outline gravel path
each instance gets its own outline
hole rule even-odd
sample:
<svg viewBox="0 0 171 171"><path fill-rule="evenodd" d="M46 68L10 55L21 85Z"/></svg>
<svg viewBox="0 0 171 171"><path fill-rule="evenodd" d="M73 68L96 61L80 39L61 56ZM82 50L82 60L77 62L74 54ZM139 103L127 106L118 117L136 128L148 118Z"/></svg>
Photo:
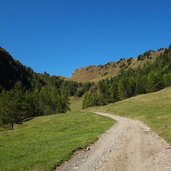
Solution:
<svg viewBox="0 0 171 171"><path fill-rule="evenodd" d="M64 162L60 167L56 168L56 171L109 171L171 171L171 147L148 127L144 124L142 122L117 116L111 114L96 112L96 114L106 116L112 118L118 122L102 135L100 136L99 140L85 150L76 151L72 158L68 161Z"/></svg>

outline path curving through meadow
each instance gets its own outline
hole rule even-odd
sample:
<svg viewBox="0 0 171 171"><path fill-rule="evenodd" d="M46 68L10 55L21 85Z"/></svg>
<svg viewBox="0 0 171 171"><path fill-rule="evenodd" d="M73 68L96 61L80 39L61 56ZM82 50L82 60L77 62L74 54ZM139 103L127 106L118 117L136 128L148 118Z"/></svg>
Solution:
<svg viewBox="0 0 171 171"><path fill-rule="evenodd" d="M146 125L139 121L133 120L107 113L95 112L96 114L104 116L109 117L117 121L111 128L99 137L99 140L86 149L76 151L70 160L65 162L60 166L56 168L56 171L109 171L171 171L171 146L164 140L155 133Z"/></svg>

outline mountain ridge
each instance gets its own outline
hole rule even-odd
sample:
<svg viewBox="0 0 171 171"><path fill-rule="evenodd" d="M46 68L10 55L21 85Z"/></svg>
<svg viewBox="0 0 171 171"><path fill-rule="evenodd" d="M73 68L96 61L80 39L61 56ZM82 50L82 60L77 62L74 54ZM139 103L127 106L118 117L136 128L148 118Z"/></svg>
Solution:
<svg viewBox="0 0 171 171"><path fill-rule="evenodd" d="M71 81L75 81L80 83L91 82L97 82L103 79L110 78L116 76L124 69L124 70L131 69L137 69L138 67L142 67L147 64L152 63L154 62L156 58L163 54L166 49L167 48L161 48L155 51L153 50L149 50L144 53L136 58L131 57L126 59L122 57L119 61L115 62L109 62L103 65L92 65L80 68L75 70L75 71L71 76L70 78L67 78L59 76L62 79ZM39 79L40 84L44 84L44 82L40 75L46 75L50 76L48 73L44 72L44 74L40 74L33 71L31 68L24 65L19 61L14 59L11 54L8 53L4 48L0 47L0 58L1 56L0 65L0 72L1 70L0 77L1 81L0 83L1 87L7 87L7 89L10 89L16 81L21 81L22 83L23 81L26 86L30 87L32 86L27 84L34 78L32 77L37 77L38 81Z"/></svg>
<svg viewBox="0 0 171 171"><path fill-rule="evenodd" d="M141 55L140 55L136 58L131 57L127 59L123 58L116 62L109 62L103 65L92 65L80 68L75 70L75 71L69 79L73 81L82 82L82 83L87 82L97 82L103 79L110 78L119 74L122 69L136 69L136 68L144 66L144 65L149 63L153 63L157 57L164 53L165 49L163 48L161 48L156 51L152 50L147 51Z"/></svg>

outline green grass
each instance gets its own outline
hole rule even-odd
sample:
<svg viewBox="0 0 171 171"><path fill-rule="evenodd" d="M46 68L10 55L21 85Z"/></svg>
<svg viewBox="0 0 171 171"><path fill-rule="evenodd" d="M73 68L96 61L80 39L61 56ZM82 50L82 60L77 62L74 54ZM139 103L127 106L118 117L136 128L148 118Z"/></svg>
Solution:
<svg viewBox="0 0 171 171"><path fill-rule="evenodd" d="M83 97L71 97L70 100L71 104L70 107L71 111L75 112L83 110L82 109L82 105Z"/></svg>
<svg viewBox="0 0 171 171"><path fill-rule="evenodd" d="M69 112L71 113L55 115L39 117L20 125L15 126L15 129L10 131L4 131L0 132L0 170L5 171L11 171L34 170L52 170L54 167L70 157L76 149L83 148L90 144L96 140L100 134L112 126L113 122L111 119L86 112L87 113L79 112Z"/></svg>
<svg viewBox="0 0 171 171"><path fill-rule="evenodd" d="M92 109L94 110L101 111L110 112L127 117L128 117L141 120L148 125L153 129L161 136L165 139L167 140L167 142L171 144L171 86L160 91L153 93L152 93L141 95L134 97L121 101L101 107L96 107Z"/></svg>

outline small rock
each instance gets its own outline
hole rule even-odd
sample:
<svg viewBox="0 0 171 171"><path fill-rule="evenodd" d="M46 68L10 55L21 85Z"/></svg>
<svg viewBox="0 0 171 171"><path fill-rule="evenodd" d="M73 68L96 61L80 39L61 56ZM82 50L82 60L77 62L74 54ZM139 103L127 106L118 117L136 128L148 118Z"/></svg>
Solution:
<svg viewBox="0 0 171 171"><path fill-rule="evenodd" d="M90 147L87 147L88 152L90 149Z"/></svg>
<svg viewBox="0 0 171 171"><path fill-rule="evenodd" d="M75 168L74 166L74 170L78 170L78 169L77 165Z"/></svg>

